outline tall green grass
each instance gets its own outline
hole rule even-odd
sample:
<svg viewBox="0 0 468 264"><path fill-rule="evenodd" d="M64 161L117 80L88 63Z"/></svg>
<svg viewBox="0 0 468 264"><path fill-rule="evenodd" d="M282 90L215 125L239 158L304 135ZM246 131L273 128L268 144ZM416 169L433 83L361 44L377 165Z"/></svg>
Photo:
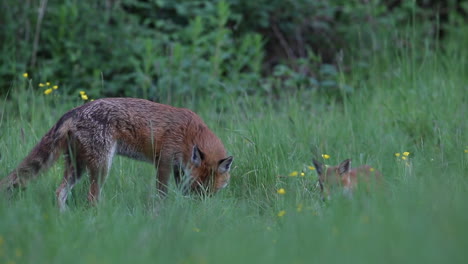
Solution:
<svg viewBox="0 0 468 264"><path fill-rule="evenodd" d="M381 54L366 68L345 78L356 89L339 102L322 99L319 92L306 90L284 96L278 101L253 96L225 97L217 101L200 98L190 105L222 139L230 153L235 156L231 185L212 198L185 197L173 186L167 199L160 207L155 195L155 169L150 165L119 157L115 158L101 201L96 208L90 208L86 203L87 180L80 182L70 196L68 212L58 213L54 193L63 172L61 161L9 200L0 199L0 263L9 263L330 263L461 263L467 260L468 212L466 202L468 196L467 79L466 68L468 55L465 50L444 53L409 50L410 54ZM19 80L10 91L15 101L3 101L0 110L0 174L4 176L11 171L63 113L81 101L58 96L45 96L32 90L28 81ZM353 158L353 165L369 164L381 171L385 180L385 191L372 194L357 192L351 200L335 194L330 201L322 202L315 187L317 175L308 168L313 157L320 159L324 152L332 157L324 163L333 165L347 158ZM410 151L409 160L394 157L394 152ZM288 177L292 171L304 172L304 176ZM284 196L277 193L279 188L285 188Z"/></svg>

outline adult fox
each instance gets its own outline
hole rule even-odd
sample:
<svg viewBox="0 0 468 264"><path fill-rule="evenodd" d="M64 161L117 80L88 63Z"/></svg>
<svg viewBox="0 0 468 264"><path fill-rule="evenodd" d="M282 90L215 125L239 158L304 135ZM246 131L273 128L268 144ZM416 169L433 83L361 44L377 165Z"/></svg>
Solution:
<svg viewBox="0 0 468 264"><path fill-rule="evenodd" d="M0 189L25 186L27 180L37 177L39 173L51 166L61 153L65 153L65 171L63 180L56 192L58 204L61 210L66 208L67 195L84 171L88 170L91 182L88 196L88 200L93 204L98 201L101 187L109 171L114 154L117 154L152 163L157 167L158 189L165 196L170 175L173 171L178 184L182 173L190 175L189 189L194 190L206 189L213 193L227 185L230 178L229 172L233 159L232 155L228 157L221 141L207 126L198 115L188 109L178 108L141 99L129 98L103 98L77 107L64 114L13 172L0 181Z"/></svg>
<svg viewBox="0 0 468 264"><path fill-rule="evenodd" d="M319 177L318 183L320 187L323 200L325 193L326 198L330 198L330 189L336 186L343 188L343 192L348 195L352 195L353 191L358 187L358 183L364 184L366 188L370 188L372 183L380 184L381 180L381 173L368 165L364 165L356 168L351 168L351 159L347 159L336 166L327 166L313 159L313 163Z"/></svg>

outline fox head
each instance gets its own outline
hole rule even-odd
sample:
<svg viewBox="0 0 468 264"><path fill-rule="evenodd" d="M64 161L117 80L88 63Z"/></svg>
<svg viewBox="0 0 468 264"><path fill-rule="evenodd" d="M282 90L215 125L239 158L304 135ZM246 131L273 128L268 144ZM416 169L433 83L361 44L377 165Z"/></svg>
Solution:
<svg viewBox="0 0 468 264"><path fill-rule="evenodd" d="M206 191L209 193L214 193L227 186L229 182L230 178L229 172L234 158L231 156L219 159L207 155L200 150L196 144L193 147L189 164L191 187L191 191Z"/></svg>
<svg viewBox="0 0 468 264"><path fill-rule="evenodd" d="M351 159L347 159L342 162L337 166L328 166L321 163L314 159L313 162L314 165L318 174L319 179L318 181L322 194L323 199L324 194L329 198L330 189L337 186L344 188L344 191L348 190L352 187L351 176Z"/></svg>

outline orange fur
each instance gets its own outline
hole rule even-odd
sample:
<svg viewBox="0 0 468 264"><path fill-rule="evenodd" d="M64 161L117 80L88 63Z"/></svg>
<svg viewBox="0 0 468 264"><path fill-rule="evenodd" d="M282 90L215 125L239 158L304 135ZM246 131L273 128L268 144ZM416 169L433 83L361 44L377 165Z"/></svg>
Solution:
<svg viewBox="0 0 468 264"><path fill-rule="evenodd" d="M199 116L189 110L156 103L147 100L131 98L104 98L82 105L67 112L40 141L14 171L0 181L0 186L4 189L25 185L26 181L37 176L40 172L48 168L58 157L61 153L65 153L65 172L63 180L57 191L57 198L60 208L64 209L68 193L84 171L88 170L91 181L88 200L93 203L97 202L101 188L110 167L114 154L117 154L152 163L157 167L158 189L165 196L170 173L174 172L176 183L180 183L183 172L190 173L189 189L194 190L205 189L215 192L226 185L230 177L229 172L233 157L227 157L226 151L221 141L206 125Z"/></svg>
<svg viewBox="0 0 468 264"><path fill-rule="evenodd" d="M381 173L368 165L364 165L356 168L351 168L351 160L348 159L336 166L327 166L315 160L313 162L319 177L319 183L323 197L324 193L329 199L330 193L330 188L338 186L342 188L346 193L351 194L357 188L359 183L364 183L368 190L373 181L380 185L381 179Z"/></svg>

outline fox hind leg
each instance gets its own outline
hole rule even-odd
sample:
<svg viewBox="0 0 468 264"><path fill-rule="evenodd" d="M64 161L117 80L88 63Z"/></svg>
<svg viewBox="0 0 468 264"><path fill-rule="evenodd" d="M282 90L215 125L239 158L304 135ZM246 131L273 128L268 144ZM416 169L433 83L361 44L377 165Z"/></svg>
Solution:
<svg viewBox="0 0 468 264"><path fill-rule="evenodd" d="M88 195L88 200L91 205L96 205L99 199L101 190L101 186L106 174L107 174L107 169L97 166L91 166L91 168L89 168L90 180L90 185Z"/></svg>
<svg viewBox="0 0 468 264"><path fill-rule="evenodd" d="M72 151L70 149L65 157L65 167L64 176L62 181L56 192L57 200L60 211L66 210L66 203L69 193L81 176L85 167L81 162L83 162L75 155L71 155Z"/></svg>
<svg viewBox="0 0 468 264"><path fill-rule="evenodd" d="M113 143L109 148L103 148L108 150L99 157L97 156L93 159L88 162L88 168L90 176L90 187L88 195L88 200L91 205L96 205L99 199L102 186L104 183L108 174L116 149L117 144Z"/></svg>

